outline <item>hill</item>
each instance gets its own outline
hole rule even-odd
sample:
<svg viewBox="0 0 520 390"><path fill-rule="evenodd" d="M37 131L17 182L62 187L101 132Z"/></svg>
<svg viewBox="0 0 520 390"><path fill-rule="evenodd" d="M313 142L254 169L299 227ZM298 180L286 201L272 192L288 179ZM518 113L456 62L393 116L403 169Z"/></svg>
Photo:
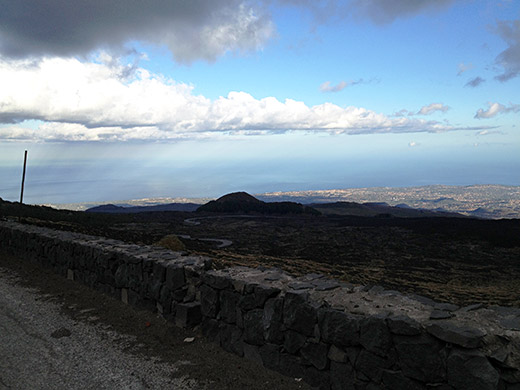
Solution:
<svg viewBox="0 0 520 390"><path fill-rule="evenodd" d="M295 202L264 202L256 198L245 192L237 192L225 195L216 200L207 203L199 207L196 211L199 212L253 214L309 214L318 215L320 213L312 208Z"/></svg>
<svg viewBox="0 0 520 390"><path fill-rule="evenodd" d="M107 213L133 213L152 212L175 211L193 212L201 205L193 203L168 203L170 204L165 204L149 206L138 206L124 207L111 204L102 205L90 208L84 211L86 212Z"/></svg>

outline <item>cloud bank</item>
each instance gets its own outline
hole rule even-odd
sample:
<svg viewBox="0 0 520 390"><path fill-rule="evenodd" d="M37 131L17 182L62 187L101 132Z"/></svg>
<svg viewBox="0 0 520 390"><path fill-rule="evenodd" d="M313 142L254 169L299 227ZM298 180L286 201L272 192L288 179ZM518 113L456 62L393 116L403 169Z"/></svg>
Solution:
<svg viewBox="0 0 520 390"><path fill-rule="evenodd" d="M489 106L487 110L481 109L478 110L474 117L477 119L487 119L492 118L502 113L507 113L512 112L516 113L520 112L520 104L511 104L507 107L499 103L495 102L496 103L489 102L488 105Z"/></svg>
<svg viewBox="0 0 520 390"><path fill-rule="evenodd" d="M303 102L287 99L282 102L273 97L257 99L245 92L230 92L227 96L212 100L194 93L194 87L154 74L138 67L129 72L127 66L108 59L101 63L87 63L74 59L47 58L40 61L19 60L0 61L0 123L11 124L0 129L0 138L5 139L86 140L169 139L198 136L202 134L219 133L256 134L264 132L319 131L337 134L420 132L435 132L453 130L450 126L442 125L437 122L406 118L392 118L367 109L353 106L343 107L328 103L308 107ZM45 122L37 130L25 128L22 122L27 120L39 120Z"/></svg>
<svg viewBox="0 0 520 390"><path fill-rule="evenodd" d="M3 2L0 14L0 51L5 57L20 58L47 56L57 56L64 57L87 54L98 48L119 49L130 40L138 40L167 46L177 62L188 63L201 59L212 61L228 51L240 51L257 50L274 34L274 27L268 16L262 12L262 8L257 6L246 0L149 0L145 2L96 0L82 1L64 1L19 0Z"/></svg>

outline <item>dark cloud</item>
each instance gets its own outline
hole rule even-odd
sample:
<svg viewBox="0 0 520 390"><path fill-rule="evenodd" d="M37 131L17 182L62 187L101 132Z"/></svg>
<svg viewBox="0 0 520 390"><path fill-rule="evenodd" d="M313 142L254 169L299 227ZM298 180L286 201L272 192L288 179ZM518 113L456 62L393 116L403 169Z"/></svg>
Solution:
<svg viewBox="0 0 520 390"><path fill-rule="evenodd" d="M246 0L149 0L145 2L136 0L45 0L18 0L14 1L3 1L0 16L0 52L5 56L19 58L39 56L66 56L86 54L98 48L120 48L129 40L141 40L167 45L179 62L189 62L201 58L211 61L228 50L246 50L258 48L272 33L272 25L269 19L263 15L260 8L253 9Z"/></svg>
<svg viewBox="0 0 520 390"><path fill-rule="evenodd" d="M497 28L499 35L508 43L508 48L503 51L497 56L496 61L503 69L503 71L500 75L496 76L496 79L502 82L507 81L520 75L520 20L514 20L512 21L501 21L497 23Z"/></svg>
<svg viewBox="0 0 520 390"><path fill-rule="evenodd" d="M467 87L476 87L480 85L486 80L478 76L468 81L465 85Z"/></svg>
<svg viewBox="0 0 520 390"><path fill-rule="evenodd" d="M413 16L423 12L436 11L455 3L455 0L437 0L433 1L429 0L353 0L351 4L352 9L359 15L367 17L377 24L384 24L391 23L395 20L400 18Z"/></svg>

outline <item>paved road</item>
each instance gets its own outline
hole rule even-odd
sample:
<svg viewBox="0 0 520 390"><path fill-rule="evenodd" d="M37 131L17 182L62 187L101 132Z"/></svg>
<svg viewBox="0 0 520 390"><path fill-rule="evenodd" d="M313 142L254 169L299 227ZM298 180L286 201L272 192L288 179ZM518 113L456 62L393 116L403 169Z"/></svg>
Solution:
<svg viewBox="0 0 520 390"><path fill-rule="evenodd" d="M197 389L203 387L192 379L173 378L172 373L177 369L175 364L160 363L124 352L124 347L133 342L130 336L124 336L99 324L78 322L61 313L58 305L51 301L45 301L37 291L16 285L16 277L6 270L0 268L0 389L137 389L158 388ZM85 311L85 317L90 312ZM92 321L98 319L92 316Z"/></svg>

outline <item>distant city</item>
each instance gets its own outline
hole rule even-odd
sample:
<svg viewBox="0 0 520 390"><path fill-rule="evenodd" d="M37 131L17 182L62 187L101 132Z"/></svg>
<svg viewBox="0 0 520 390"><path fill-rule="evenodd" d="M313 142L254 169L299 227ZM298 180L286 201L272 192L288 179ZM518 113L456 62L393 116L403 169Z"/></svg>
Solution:
<svg viewBox="0 0 520 390"><path fill-rule="evenodd" d="M440 210L459 213L480 218L520 218L520 186L486 185L458 186L433 185L431 186L393 188L389 187L359 188L281 192L274 192L259 194L254 194L257 198L266 201L292 201L305 204L314 203L327 203L347 201L360 203L375 202L383 202L393 206L401 205L419 209ZM163 197L161 198L149 198L129 200L108 200L104 202L93 202L66 204L46 204L49 206L61 209L67 209L80 211L97 205L109 203L124 207L137 206L147 206L171 203L206 203L213 198L197 198Z"/></svg>

